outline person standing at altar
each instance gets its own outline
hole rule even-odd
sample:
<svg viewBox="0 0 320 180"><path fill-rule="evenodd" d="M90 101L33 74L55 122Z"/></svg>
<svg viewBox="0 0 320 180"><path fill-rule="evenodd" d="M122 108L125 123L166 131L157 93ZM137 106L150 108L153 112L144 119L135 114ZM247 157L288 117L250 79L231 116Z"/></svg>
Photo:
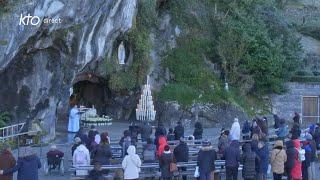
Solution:
<svg viewBox="0 0 320 180"><path fill-rule="evenodd" d="M80 119L79 108L78 110L77 105L75 105L70 111L69 117L68 128L68 132L75 133L79 131L80 125Z"/></svg>

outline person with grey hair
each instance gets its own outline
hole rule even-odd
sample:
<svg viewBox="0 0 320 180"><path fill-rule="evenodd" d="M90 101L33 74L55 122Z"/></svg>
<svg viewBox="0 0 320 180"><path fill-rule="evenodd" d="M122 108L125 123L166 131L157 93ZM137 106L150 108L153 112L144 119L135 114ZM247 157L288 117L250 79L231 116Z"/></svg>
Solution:
<svg viewBox="0 0 320 180"><path fill-rule="evenodd" d="M19 157L17 163L14 167L10 168L5 168L7 169L0 170L0 174L4 174L4 175L13 173L17 171L18 171L17 180L38 180L38 169L42 168L41 167L41 163L39 158L36 154L31 147L24 147L23 149L22 147L22 152L23 156Z"/></svg>
<svg viewBox="0 0 320 180"><path fill-rule="evenodd" d="M57 165L60 168L61 161L63 156L64 156L64 153L61 151L57 149L56 145L53 144L51 147L51 148L47 153L47 161L50 168L49 171L53 170L51 169L56 169Z"/></svg>
<svg viewBox="0 0 320 180"><path fill-rule="evenodd" d="M0 169L5 169L14 167L16 163L16 161L11 152L10 144L4 143L1 150L0 161ZM10 174L4 175L0 175L0 179L3 180L11 180L13 179L13 175L11 172Z"/></svg>

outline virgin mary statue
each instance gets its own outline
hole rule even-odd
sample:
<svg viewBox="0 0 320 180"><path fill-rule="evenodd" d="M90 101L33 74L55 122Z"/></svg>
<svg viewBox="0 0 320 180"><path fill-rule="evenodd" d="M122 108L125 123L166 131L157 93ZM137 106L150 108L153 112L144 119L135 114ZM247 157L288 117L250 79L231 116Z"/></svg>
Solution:
<svg viewBox="0 0 320 180"><path fill-rule="evenodd" d="M124 65L125 63L125 57L126 59L125 54L125 48L123 42L124 41L122 41L118 48L118 57L119 63L120 65Z"/></svg>

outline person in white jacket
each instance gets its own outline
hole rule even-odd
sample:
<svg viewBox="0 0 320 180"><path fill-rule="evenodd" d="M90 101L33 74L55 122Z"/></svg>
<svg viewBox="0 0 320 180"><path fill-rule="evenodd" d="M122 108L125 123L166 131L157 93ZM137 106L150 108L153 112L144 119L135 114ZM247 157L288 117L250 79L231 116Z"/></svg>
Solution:
<svg viewBox="0 0 320 180"><path fill-rule="evenodd" d="M86 166L90 165L90 155L89 151L84 144L82 144L78 146L74 152L73 157L73 166L76 167L82 166ZM84 176L88 174L88 171L86 170L76 170L76 175Z"/></svg>
<svg viewBox="0 0 320 180"><path fill-rule="evenodd" d="M141 165L141 161L139 156L136 154L136 150L135 146L131 145L130 145L127 150L128 155L125 156L122 162L122 167L124 170L124 179L128 180L131 179L137 179L139 178L139 174Z"/></svg>
<svg viewBox="0 0 320 180"><path fill-rule="evenodd" d="M229 137L231 141L236 140L238 140L239 142L240 138L240 126L239 121L237 117L235 117L234 120L233 124L232 124L230 132Z"/></svg>

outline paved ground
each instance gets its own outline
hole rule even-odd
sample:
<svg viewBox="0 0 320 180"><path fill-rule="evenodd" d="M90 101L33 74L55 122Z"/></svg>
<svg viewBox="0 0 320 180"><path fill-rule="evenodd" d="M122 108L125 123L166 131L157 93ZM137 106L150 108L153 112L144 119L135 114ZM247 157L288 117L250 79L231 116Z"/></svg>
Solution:
<svg viewBox="0 0 320 180"><path fill-rule="evenodd" d="M63 123L58 125L58 129L57 136L56 140L49 144L53 144L53 143L57 145L59 150L63 151L65 154L65 168L67 172L66 172L64 176L59 175L59 173L55 173L50 176L46 176L44 173L43 169L40 170L40 180L63 180L70 179L71 172L67 171L71 164L68 160L72 159L71 154L71 145L70 145L73 141L74 134L67 133L65 129L66 129L67 125ZM124 123L114 123L110 126L99 127L99 132L107 131L111 138L111 142L112 140L113 139L120 139L121 136L123 131L128 128L128 124ZM210 139L217 139L219 135L220 128L209 128L204 130L204 137ZM38 154L41 158L42 159L42 163L45 162L45 155L50 145L45 147L39 148L35 148ZM193 130L192 128L187 128L185 134L187 135L192 134ZM18 150L14 151L15 156L17 157L17 151ZM217 140L213 142L217 144ZM272 177L267 178L272 180ZM319 167L316 168L319 169Z"/></svg>

